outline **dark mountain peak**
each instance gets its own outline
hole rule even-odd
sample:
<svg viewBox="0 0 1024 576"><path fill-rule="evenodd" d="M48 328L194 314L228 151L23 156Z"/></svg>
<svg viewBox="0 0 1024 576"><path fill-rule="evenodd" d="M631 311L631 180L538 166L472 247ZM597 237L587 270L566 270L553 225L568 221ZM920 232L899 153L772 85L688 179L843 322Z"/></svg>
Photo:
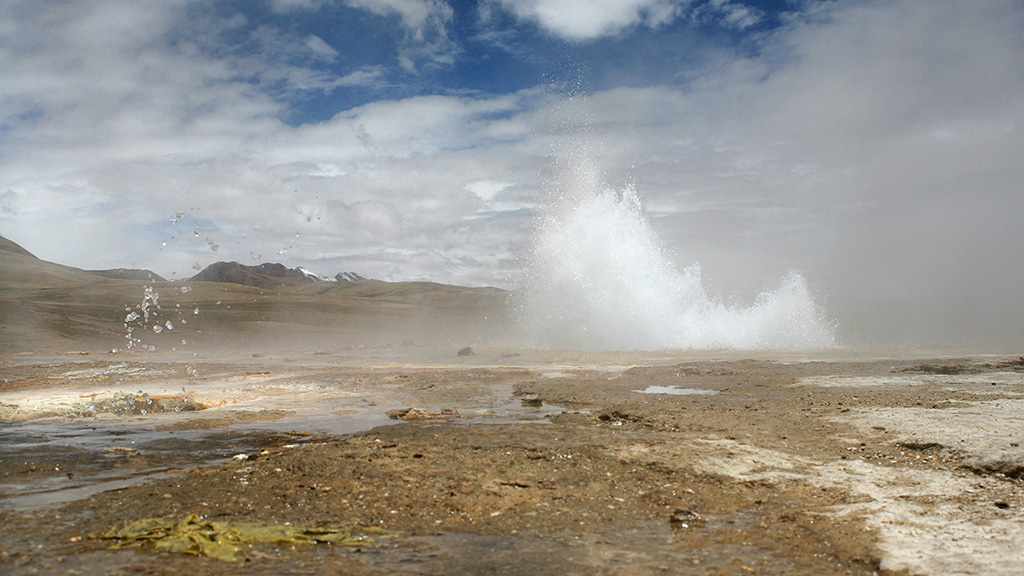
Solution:
<svg viewBox="0 0 1024 576"><path fill-rule="evenodd" d="M297 286L317 282L331 281L301 267L295 268L289 268L279 263L265 263L255 266L249 266L234 262L218 262L209 266L190 279L196 281L226 282L265 288L276 288L284 286ZM365 279L354 272L344 272L335 277L336 281L351 281Z"/></svg>
<svg viewBox="0 0 1024 576"><path fill-rule="evenodd" d="M154 281L166 281L166 279L149 270L117 268L118 269L98 270L87 270L86 272L107 278L133 280Z"/></svg>
<svg viewBox="0 0 1024 576"><path fill-rule="evenodd" d="M249 266L234 262L217 262L209 266L190 279L195 281L225 282L264 288L273 288L300 285L307 282L300 272L289 269L280 263L266 263L255 266Z"/></svg>

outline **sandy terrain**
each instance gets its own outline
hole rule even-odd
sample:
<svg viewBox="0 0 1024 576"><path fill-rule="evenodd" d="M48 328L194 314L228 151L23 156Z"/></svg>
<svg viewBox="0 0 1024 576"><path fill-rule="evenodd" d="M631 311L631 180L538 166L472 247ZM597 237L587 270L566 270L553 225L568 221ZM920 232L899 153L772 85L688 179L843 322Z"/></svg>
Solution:
<svg viewBox="0 0 1024 576"><path fill-rule="evenodd" d="M594 354L479 348L473 356L412 345L325 353L190 355L153 352L51 356L28 354L3 356L0 377L0 574L810 574L1018 574L1024 559L1023 361L1017 357L895 359L833 353L826 357L666 353ZM190 515L228 524L344 530L358 535L358 545L242 544L235 562L151 549L109 549L132 541L106 537L142 518L179 522Z"/></svg>

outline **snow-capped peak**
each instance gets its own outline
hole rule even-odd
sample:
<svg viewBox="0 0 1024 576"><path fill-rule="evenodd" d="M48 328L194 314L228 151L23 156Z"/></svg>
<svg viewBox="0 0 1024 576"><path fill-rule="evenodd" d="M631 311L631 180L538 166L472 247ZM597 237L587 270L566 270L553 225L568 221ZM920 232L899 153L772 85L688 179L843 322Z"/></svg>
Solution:
<svg viewBox="0 0 1024 576"><path fill-rule="evenodd" d="M307 278L315 282L320 282L335 281L335 279L323 277L301 266L296 269Z"/></svg>

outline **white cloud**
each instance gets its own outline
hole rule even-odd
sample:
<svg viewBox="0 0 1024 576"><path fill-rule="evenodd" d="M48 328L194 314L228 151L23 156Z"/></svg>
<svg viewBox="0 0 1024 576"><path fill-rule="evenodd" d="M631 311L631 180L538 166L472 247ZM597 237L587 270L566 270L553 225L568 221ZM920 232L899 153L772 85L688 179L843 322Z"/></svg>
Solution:
<svg viewBox="0 0 1024 576"><path fill-rule="evenodd" d="M512 183L489 180L479 180L467 184L466 189L471 192L482 200L488 202L492 202L498 194L513 185Z"/></svg>
<svg viewBox="0 0 1024 576"><path fill-rule="evenodd" d="M761 21L762 17L761 12L758 10L736 2L732 2L728 0L710 0L705 9L712 17L719 20L724 26L744 29L754 25Z"/></svg>
<svg viewBox="0 0 1024 576"><path fill-rule="evenodd" d="M617 33L626 28L640 24L656 27L672 20L680 8L690 3L690 0L497 0L505 8L521 19L532 21L551 33L570 40L580 41Z"/></svg>
<svg viewBox="0 0 1024 576"><path fill-rule="evenodd" d="M305 41L306 46L316 55L326 60L333 60L337 58L339 54L339 52L318 36L310 34L306 36Z"/></svg>
<svg viewBox="0 0 1024 576"><path fill-rule="evenodd" d="M746 29L760 22L764 14L759 10L741 3L727 0L490 0L482 5L481 17L486 20L492 19L493 6L500 6L522 20L532 22L553 35L572 41L587 41L606 36L614 36L639 26L655 28L668 24L677 19L685 19L697 22L710 22L726 28Z"/></svg>
<svg viewBox="0 0 1024 576"><path fill-rule="evenodd" d="M450 65L459 49L450 39L447 28L454 15L453 9L443 0L345 0L346 4L352 7L366 10L377 15L388 17L397 16L402 23L407 32L406 44L399 49L398 60L403 69L409 73L417 73L421 62L436 65Z"/></svg>
<svg viewBox="0 0 1024 576"><path fill-rule="evenodd" d="M416 39L423 40L428 34L438 34L445 35L445 26L452 18L454 13L451 7L442 0L346 0L347 4L354 7L361 8L382 16L398 15L406 28L412 31Z"/></svg>

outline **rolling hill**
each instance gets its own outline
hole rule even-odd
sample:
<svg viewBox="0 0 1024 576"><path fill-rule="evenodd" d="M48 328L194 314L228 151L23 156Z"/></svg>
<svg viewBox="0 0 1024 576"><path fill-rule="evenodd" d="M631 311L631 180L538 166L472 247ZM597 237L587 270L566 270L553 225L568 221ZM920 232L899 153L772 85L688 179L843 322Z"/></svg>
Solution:
<svg viewBox="0 0 1024 576"><path fill-rule="evenodd" d="M258 350L291 347L337 348L407 344L460 346L494 338L506 329L508 292L493 288L474 288L422 282L387 282L372 280L325 282L305 281L294 277L262 285L198 279L174 282L108 277L39 259L14 242L0 236L0 355L27 352L103 351L133 349L203 349Z"/></svg>

